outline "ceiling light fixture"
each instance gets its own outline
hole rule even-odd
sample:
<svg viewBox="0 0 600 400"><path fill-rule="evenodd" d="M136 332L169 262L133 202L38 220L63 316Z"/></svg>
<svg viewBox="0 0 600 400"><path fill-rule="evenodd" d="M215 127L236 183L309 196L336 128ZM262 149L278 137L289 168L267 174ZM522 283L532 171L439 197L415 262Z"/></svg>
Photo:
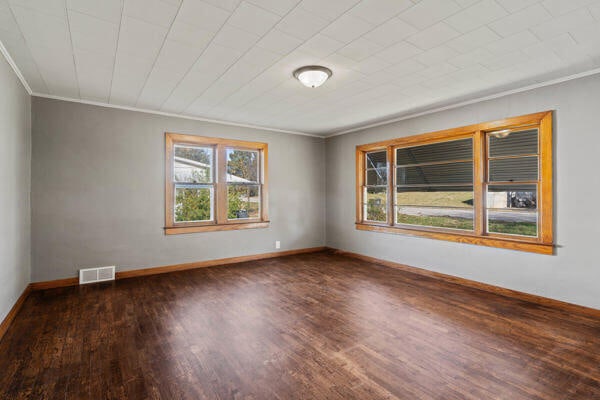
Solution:
<svg viewBox="0 0 600 400"><path fill-rule="evenodd" d="M293 76L301 82L304 86L314 88L321 86L326 80L332 76L332 71L328 68L321 66L304 66L294 71Z"/></svg>

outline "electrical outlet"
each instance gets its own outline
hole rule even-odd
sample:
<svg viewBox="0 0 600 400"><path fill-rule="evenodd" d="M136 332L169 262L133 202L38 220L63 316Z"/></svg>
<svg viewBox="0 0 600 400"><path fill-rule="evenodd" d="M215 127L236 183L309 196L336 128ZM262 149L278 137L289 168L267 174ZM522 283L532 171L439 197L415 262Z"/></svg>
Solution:
<svg viewBox="0 0 600 400"><path fill-rule="evenodd" d="M279 241L275 241L275 247L276 249L280 249L281 247L281 242Z"/></svg>

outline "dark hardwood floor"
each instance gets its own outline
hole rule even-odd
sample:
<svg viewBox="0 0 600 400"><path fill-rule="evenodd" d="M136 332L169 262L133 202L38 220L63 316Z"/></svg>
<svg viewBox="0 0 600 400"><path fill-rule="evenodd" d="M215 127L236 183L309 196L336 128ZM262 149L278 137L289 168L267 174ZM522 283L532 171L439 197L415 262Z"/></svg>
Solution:
<svg viewBox="0 0 600 400"><path fill-rule="evenodd" d="M139 278L121 280L114 283L33 292L0 344L0 399L426 399L600 399L600 320L580 315L574 315L532 304L333 254L322 252Z"/></svg>

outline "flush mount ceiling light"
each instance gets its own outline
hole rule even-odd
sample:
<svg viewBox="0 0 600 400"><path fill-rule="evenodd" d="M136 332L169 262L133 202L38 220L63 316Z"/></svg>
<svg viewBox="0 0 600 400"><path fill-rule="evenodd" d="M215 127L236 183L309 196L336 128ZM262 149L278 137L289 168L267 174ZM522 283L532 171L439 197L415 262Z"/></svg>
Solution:
<svg viewBox="0 0 600 400"><path fill-rule="evenodd" d="M328 78L332 76L332 71L328 68L321 66L305 66L298 69L294 71L293 76L301 82L304 86L314 88L321 86Z"/></svg>

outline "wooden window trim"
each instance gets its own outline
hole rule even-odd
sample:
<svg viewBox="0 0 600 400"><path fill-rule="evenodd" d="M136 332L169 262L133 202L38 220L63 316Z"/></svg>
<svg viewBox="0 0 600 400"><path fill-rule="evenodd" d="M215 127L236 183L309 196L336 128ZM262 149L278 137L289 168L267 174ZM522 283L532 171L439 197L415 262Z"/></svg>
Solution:
<svg viewBox="0 0 600 400"><path fill-rule="evenodd" d="M165 132L165 225L164 230L167 235L188 233L267 228L270 223L268 215L268 144L266 143L216 138ZM214 220L210 221L178 223L174 221L174 192L175 188L173 164L174 154L175 144L214 147L214 166L213 170L214 184ZM260 197L261 195L260 217L256 218L240 220L231 220L227 218L227 188L228 184L226 180L226 148L233 148L241 150L259 151Z"/></svg>
<svg viewBox="0 0 600 400"><path fill-rule="evenodd" d="M356 146L356 229L360 230L410 235L428 238L547 254L554 254L553 231L553 175L552 156L553 152L552 135L552 110L522 116L477 124L440 131ZM473 138L474 192L474 231L458 232L453 229L394 224L395 203L394 199L395 187L395 152L397 148L431 144L466 138ZM486 133L490 131L530 127L538 127L539 179L533 183L538 184L538 237L532 238L485 232L485 190L487 183L487 174ZM387 212L387 223L375 222L363 220L363 190L365 183L365 153L380 150L386 150L388 155Z"/></svg>

